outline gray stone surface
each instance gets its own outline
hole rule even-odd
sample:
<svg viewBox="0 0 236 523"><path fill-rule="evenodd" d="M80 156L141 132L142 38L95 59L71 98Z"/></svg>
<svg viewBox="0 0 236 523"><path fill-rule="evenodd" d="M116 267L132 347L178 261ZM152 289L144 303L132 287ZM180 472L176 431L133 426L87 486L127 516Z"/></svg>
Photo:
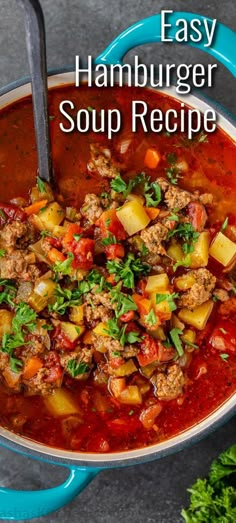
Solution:
<svg viewBox="0 0 236 523"><path fill-rule="evenodd" d="M180 510L187 502L186 488L199 476L206 474L210 461L221 451L231 444L235 443L235 420L227 424L202 442L173 456L148 464L121 470L111 470L102 472L79 497L67 507L52 515L35 521L55 522L108 523L181 523ZM85 58L89 53L95 56L104 48L115 35L138 19L153 14L163 8L193 11L213 17L236 30L236 0L212 1L198 0L169 0L167 4L166 0L88 0L84 1L68 0L41 0L46 17L49 68L72 64L75 54L80 54ZM0 0L0 86L27 74L28 70L24 42L23 19L17 0ZM65 472L59 468L38 463L1 449L0 456L0 484L12 488L46 488L60 483L65 477ZM193 63L198 61L206 63L212 61L206 54L186 47L178 46L151 45L138 49L141 60L148 62ZM217 74L215 87L211 91L211 96L235 114L236 110L235 80L221 65Z"/></svg>

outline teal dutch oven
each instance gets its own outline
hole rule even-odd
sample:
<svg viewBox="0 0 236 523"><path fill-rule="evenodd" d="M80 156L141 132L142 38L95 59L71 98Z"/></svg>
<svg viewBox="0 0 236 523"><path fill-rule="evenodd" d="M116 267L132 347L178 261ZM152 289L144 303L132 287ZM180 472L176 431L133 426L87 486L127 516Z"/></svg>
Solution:
<svg viewBox="0 0 236 523"><path fill-rule="evenodd" d="M76 497L96 475L104 469L137 464L161 458L172 453L179 451L189 445L195 443L230 419L236 411L236 394L235 394L208 417L193 427L166 441L141 449L116 453L100 454L74 452L52 448L12 433L4 428L0 428L0 444L5 447L25 456L46 462L59 465L67 468L69 472L69 477L64 483L54 488L37 491L16 491L5 488L0 488L0 519L25 520L46 515L62 507ZM157 14L136 23L127 29L114 40L97 58L96 63L115 64L122 63L122 59L130 49L143 44L161 41L161 15ZM199 43L188 42L190 45L207 52L220 62L236 77L236 34L224 25L218 23L218 30L211 47L204 47L204 39ZM236 140L236 131L234 119L221 108L215 106L213 102L192 94L182 97L176 94L175 88L161 90L172 97L184 101L189 105L202 111L213 107L217 109L218 115L218 125L230 136L232 140ZM7 86L1 90L0 108L10 104L22 98L31 93L30 83L25 79ZM203 17L192 13L179 12L168 15L172 26L168 33L168 37L176 41L176 21L180 18L185 19L189 24L193 18L203 21ZM74 72L65 72L49 75L49 87L55 87L74 83ZM208 18L209 23L213 22Z"/></svg>

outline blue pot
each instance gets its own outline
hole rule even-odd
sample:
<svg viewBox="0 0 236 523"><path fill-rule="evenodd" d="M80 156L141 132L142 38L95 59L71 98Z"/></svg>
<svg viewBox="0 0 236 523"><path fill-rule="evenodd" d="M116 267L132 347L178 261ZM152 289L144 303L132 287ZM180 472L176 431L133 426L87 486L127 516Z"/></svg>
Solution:
<svg viewBox="0 0 236 523"><path fill-rule="evenodd" d="M236 395L234 395L206 419L177 436L166 441L147 448L110 454L91 454L60 450L51 448L16 435L5 429L0 428L0 445L29 457L69 468L69 476L66 482L59 486L51 489L36 491L16 491L4 488L0 488L0 519L25 520L46 515L60 508L69 502L83 490L86 486L102 469L131 465L157 459L178 451L189 445L198 441L227 421L236 411ZM161 41L161 18L159 14L140 21L127 29L113 41L97 59L96 63L114 64L121 63L124 56L130 49L143 44ZM227 67L236 78L236 34L228 28L218 22L218 32L211 47L204 47L204 40L199 44L189 43L191 45L207 52ZM1 97L0 107L5 106L31 93L30 84L25 80L10 85L0 91ZM174 88L161 90L172 97L185 101L188 105L199 108L203 111L208 108L217 105L196 95L177 96ZM218 124L232 139L236 140L236 131L233 119L222 108L216 107L219 116ZM175 41L176 37L175 23L180 17L189 22L194 18L202 22L203 16L189 13L174 13L168 16L173 28L167 34ZM71 71L49 75L49 87L74 83L74 75Z"/></svg>

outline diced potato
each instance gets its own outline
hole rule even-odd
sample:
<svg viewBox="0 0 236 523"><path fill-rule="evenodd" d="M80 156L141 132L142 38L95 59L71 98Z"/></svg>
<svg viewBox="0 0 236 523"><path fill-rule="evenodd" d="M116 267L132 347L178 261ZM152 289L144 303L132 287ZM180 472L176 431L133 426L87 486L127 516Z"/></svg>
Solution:
<svg viewBox="0 0 236 523"><path fill-rule="evenodd" d="M131 359L129 359L129 360L116 369L113 370L113 374L118 377L128 376L129 375L138 370L133 360Z"/></svg>
<svg viewBox="0 0 236 523"><path fill-rule="evenodd" d="M144 376L149 379L153 374L156 370L157 367L155 363L151 363L143 367L141 367L141 371Z"/></svg>
<svg viewBox="0 0 236 523"><path fill-rule="evenodd" d="M59 225L58 225L54 227L53 232L53 236L59 237L63 237L64 236L66 232L68 227L64 225L63 226Z"/></svg>
<svg viewBox="0 0 236 523"><path fill-rule="evenodd" d="M96 325L97 326L93 329L93 333L99 336L103 336L105 337L109 336L109 335L107 331L108 327L106 322L101 322Z"/></svg>
<svg viewBox="0 0 236 523"><path fill-rule="evenodd" d="M37 282L36 283L34 288L34 292L40 296L47 298L53 297L56 286L56 283L51 279L42 279L42 278Z"/></svg>
<svg viewBox="0 0 236 523"><path fill-rule="evenodd" d="M36 227L40 230L46 230L50 232L53 232L55 226L57 226L61 223L65 216L65 213L63 209L57 202L52 202L54 203L49 204L46 208L33 217L34 223Z"/></svg>
<svg viewBox="0 0 236 523"><path fill-rule="evenodd" d="M210 239L208 231L204 231L199 234L199 236L197 240L193 245L194 246L194 250L190 255L191 260L190 267L194 269L207 266L208 262L209 254L209 243Z"/></svg>
<svg viewBox="0 0 236 523"><path fill-rule="evenodd" d="M119 400L122 403L132 405L140 405L142 402L142 396L138 386L135 385L131 385L127 387L120 393Z"/></svg>
<svg viewBox="0 0 236 523"><path fill-rule="evenodd" d="M203 330L209 318L213 308L214 304L213 300L210 300L197 307L193 310L192 311L186 308L181 309L178 314L179 318L185 323L191 325L199 330Z"/></svg>
<svg viewBox="0 0 236 523"><path fill-rule="evenodd" d="M40 240L35 243L30 245L29 248L35 255L38 261L45 263L50 266L50 262L46 256L42 246L42 240ZM35 216L36 218L36 215Z"/></svg>
<svg viewBox="0 0 236 523"><path fill-rule="evenodd" d="M167 255L172 259L177 262L182 260L184 256L182 249L180 244L176 243L171 244L167 250Z"/></svg>
<svg viewBox="0 0 236 523"><path fill-rule="evenodd" d="M181 337L181 338L184 342L194 344L196 340L196 332L190 329L186 329Z"/></svg>
<svg viewBox="0 0 236 523"><path fill-rule="evenodd" d="M119 219L128 235L131 236L144 229L149 224L150 220L142 205L136 200L134 200L124 204L116 213L118 218Z"/></svg>
<svg viewBox="0 0 236 523"><path fill-rule="evenodd" d="M44 398L44 402L49 412L55 417L60 416L66 416L79 413L79 408L74 401L73 397L71 396L69 392L61 388L55 390L54 394L49 395Z"/></svg>
<svg viewBox="0 0 236 523"><path fill-rule="evenodd" d="M60 324L62 331L65 335L72 343L84 333L85 329L86 328L82 325L78 326L72 323L68 322L60 322Z"/></svg>
<svg viewBox="0 0 236 523"><path fill-rule="evenodd" d="M11 331L12 321L14 314L11 312L7 310L2 309L1 311L0 309L0 338L2 338L4 334L9 332Z"/></svg>
<svg viewBox="0 0 236 523"><path fill-rule="evenodd" d="M171 320L171 327L173 328L177 328L181 330L185 329L184 328L184 323L180 321L180 320L176 314L172 313Z"/></svg>
<svg viewBox="0 0 236 523"><path fill-rule="evenodd" d="M159 326L154 330L153 330L150 332L151 336L162 341L165 341L166 339L166 337L163 327Z"/></svg>
<svg viewBox="0 0 236 523"><path fill-rule="evenodd" d="M143 196L132 193L131 193L127 196L127 200L130 201L136 201L142 205L143 206L145 202L145 200Z"/></svg>
<svg viewBox="0 0 236 523"><path fill-rule="evenodd" d="M158 316L164 320L167 320L171 318L170 304L169 304L168 300L164 300L162 301L158 304L156 304L156 293L153 293L149 295L149 296L154 308L155 312ZM164 291L160 294L164 294L169 295L170 293L166 291Z"/></svg>
<svg viewBox="0 0 236 523"><path fill-rule="evenodd" d="M28 299L28 303L36 312L40 312L47 306L48 302L48 301L47 297L41 296L33 291L29 297Z"/></svg>
<svg viewBox="0 0 236 523"><path fill-rule="evenodd" d="M196 282L195 278L190 274L186 273L184 275L177 278L176 278L174 282L177 289L181 291L185 291L191 288Z"/></svg>
<svg viewBox="0 0 236 523"><path fill-rule="evenodd" d="M216 236L211 244L209 251L209 252L211 256L225 267L231 263L233 259L236 255L236 243L231 240L221 232L219 232Z"/></svg>
<svg viewBox="0 0 236 523"><path fill-rule="evenodd" d="M83 324L84 312L84 306L82 305L78 305L70 308L70 313L69 317L72 322L78 324L76 325L80 325Z"/></svg>
<svg viewBox="0 0 236 523"><path fill-rule="evenodd" d="M121 377L120 378L114 377L112 379L112 376L109 380L109 389L114 396L115 398L119 398L119 397L121 393L125 388L126 387L126 383L125 378Z"/></svg>
<svg viewBox="0 0 236 523"><path fill-rule="evenodd" d="M44 190L43 191L39 191L39 187L35 186L31 189L30 196L32 203L43 200L47 199L49 203L50 202L54 200L54 197L53 192L50 186L47 182L43 182L44 186Z"/></svg>
<svg viewBox="0 0 236 523"><path fill-rule="evenodd" d="M147 279L147 284L145 290L148 293L154 293L154 292L158 293L162 293L162 291L164 291L168 290L169 284L169 279L167 274L165 273L161 273L161 274L149 276Z"/></svg>

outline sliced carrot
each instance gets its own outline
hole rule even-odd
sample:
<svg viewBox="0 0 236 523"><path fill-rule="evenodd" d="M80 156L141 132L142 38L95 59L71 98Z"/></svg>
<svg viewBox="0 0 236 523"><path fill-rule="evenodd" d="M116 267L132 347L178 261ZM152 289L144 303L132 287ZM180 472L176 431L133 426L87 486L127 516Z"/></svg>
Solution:
<svg viewBox="0 0 236 523"><path fill-rule="evenodd" d="M31 358L27 360L25 365L23 374L23 378L27 380L30 379L37 374L38 371L43 367L43 363L41 359L37 357L31 357Z"/></svg>
<svg viewBox="0 0 236 523"><path fill-rule="evenodd" d="M46 206L48 202L48 200L40 200L35 202L29 206L25 208L24 207L24 212L29 216L33 214L38 214L40 210Z"/></svg>
<svg viewBox="0 0 236 523"><path fill-rule="evenodd" d="M151 220L154 220L159 214L160 213L160 209L153 207L145 207L145 211L148 215Z"/></svg>
<svg viewBox="0 0 236 523"><path fill-rule="evenodd" d="M73 223L69 225L64 237L62 241L64 248L67 249L71 247L71 244L74 239L75 239L74 236L75 234L79 235L81 234L83 230L82 229L78 224L74 223Z"/></svg>
<svg viewBox="0 0 236 523"><path fill-rule="evenodd" d="M148 148L146 151L146 153L144 159L144 165L150 169L155 169L158 165L161 159L161 157L158 151L154 148Z"/></svg>
<svg viewBox="0 0 236 523"><path fill-rule="evenodd" d="M59 262L63 262L66 258L58 249L54 248L52 248L48 253L48 259L53 263Z"/></svg>
<svg viewBox="0 0 236 523"><path fill-rule="evenodd" d="M133 294L132 297L138 308L138 313L139 311L140 316L145 316L150 312L151 306L151 302L149 299L145 298L144 298L138 294Z"/></svg>
<svg viewBox="0 0 236 523"><path fill-rule="evenodd" d="M115 275L114 274L110 274L112 275L109 275L106 279L107 282L112 284L113 285L117 284L116 283L115 279Z"/></svg>
<svg viewBox="0 0 236 523"><path fill-rule="evenodd" d="M93 335L92 331L86 331L83 337L83 343L86 344L93 344Z"/></svg>

